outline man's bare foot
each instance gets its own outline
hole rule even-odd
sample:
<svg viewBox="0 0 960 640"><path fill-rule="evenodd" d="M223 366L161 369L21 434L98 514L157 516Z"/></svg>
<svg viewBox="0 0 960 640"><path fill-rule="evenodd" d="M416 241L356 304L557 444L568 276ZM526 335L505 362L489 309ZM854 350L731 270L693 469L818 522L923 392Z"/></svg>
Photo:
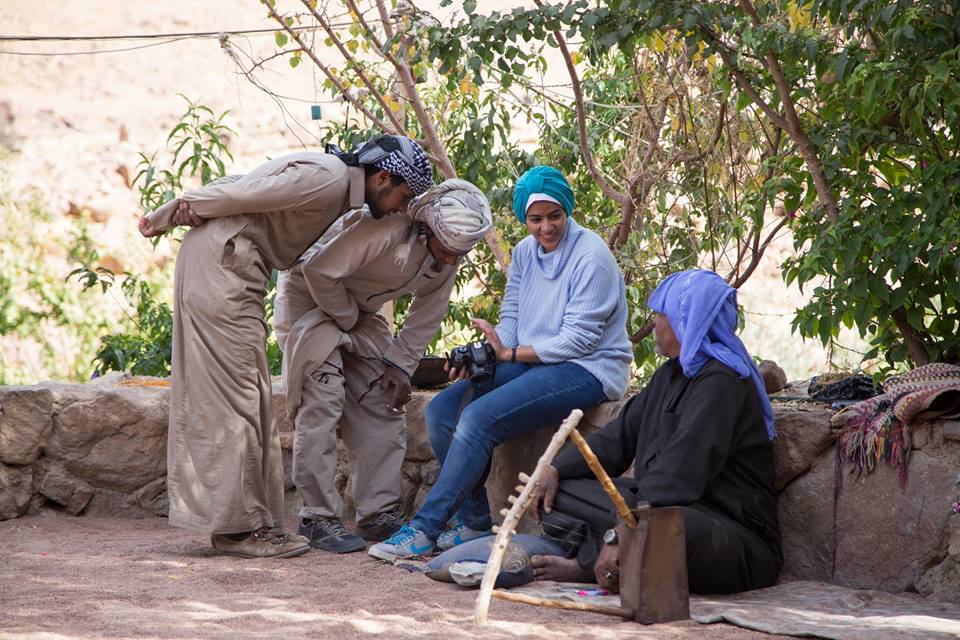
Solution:
<svg viewBox="0 0 960 640"><path fill-rule="evenodd" d="M594 582L593 574L584 570L575 559L568 559L560 556L546 555L535 555L531 559L535 580L546 581L573 582Z"/></svg>

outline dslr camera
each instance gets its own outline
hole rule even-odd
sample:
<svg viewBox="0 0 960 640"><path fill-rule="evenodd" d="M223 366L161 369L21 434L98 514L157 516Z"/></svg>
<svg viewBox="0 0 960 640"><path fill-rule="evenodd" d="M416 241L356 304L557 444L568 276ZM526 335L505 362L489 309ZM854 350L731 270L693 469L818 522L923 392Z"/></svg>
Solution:
<svg viewBox="0 0 960 640"><path fill-rule="evenodd" d="M475 383L484 383L489 381L494 377L496 364L496 354L494 349L487 341L481 342L477 341L469 344L460 346L451 350L448 356L449 366L454 370L459 370L466 367L470 380Z"/></svg>

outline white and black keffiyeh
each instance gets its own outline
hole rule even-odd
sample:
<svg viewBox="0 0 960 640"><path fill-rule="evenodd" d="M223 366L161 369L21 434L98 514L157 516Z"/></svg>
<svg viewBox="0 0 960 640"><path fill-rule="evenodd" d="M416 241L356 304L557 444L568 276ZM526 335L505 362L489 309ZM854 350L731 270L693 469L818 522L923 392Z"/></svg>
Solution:
<svg viewBox="0 0 960 640"><path fill-rule="evenodd" d="M401 177L410 188L414 196L418 196L426 192L432 184L432 168L427 155L418 143L411 141L411 153L403 154L401 150L395 150L373 163L375 167Z"/></svg>

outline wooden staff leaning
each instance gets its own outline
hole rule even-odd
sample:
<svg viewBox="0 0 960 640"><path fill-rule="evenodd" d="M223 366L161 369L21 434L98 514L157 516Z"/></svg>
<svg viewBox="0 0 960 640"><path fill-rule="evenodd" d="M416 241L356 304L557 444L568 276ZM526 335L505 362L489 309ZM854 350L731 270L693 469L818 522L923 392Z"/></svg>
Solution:
<svg viewBox="0 0 960 640"><path fill-rule="evenodd" d="M474 624L481 625L486 622L493 588L501 567L505 551L520 519L529 506L534 492L539 486L543 475L561 449L568 437L574 442L628 527L632 529L636 527L636 519L586 441L576 429L584 414L580 409L574 409L557 430L540 459L532 475L521 473L519 477L524 486L518 487L519 497L509 496L510 508L501 510L504 520L500 526L494 528L497 534L486 566L474 612ZM614 615L623 615L619 610L602 611Z"/></svg>
<svg viewBox="0 0 960 640"><path fill-rule="evenodd" d="M538 462L532 475L521 474L520 479L526 483L518 498L512 502L512 506L505 510L503 522L498 529L491 553L487 562L474 612L474 623L478 625L486 624L491 596L501 566L506 548L520 519L530 504L533 492L537 488L546 469L552 462L565 442L569 434L578 424L584 415L580 409L574 409L564 421L551 440Z"/></svg>

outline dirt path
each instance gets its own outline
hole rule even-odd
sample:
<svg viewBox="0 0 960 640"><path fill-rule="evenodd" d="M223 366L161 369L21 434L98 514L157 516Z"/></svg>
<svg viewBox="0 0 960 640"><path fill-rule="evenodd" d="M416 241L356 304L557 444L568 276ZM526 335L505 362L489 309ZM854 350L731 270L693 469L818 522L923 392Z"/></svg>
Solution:
<svg viewBox="0 0 960 640"><path fill-rule="evenodd" d="M338 556L316 552L290 560L243 560L215 555L202 536L170 528L163 519L132 520L36 516L0 523L0 637L5 640L79 638L322 638L344 639L372 636L387 638L589 638L611 640L618 638L716 638L741 640L772 637L726 625L703 626L690 622L644 627L601 615L563 612L493 601L490 626L480 629L469 623L476 593L378 563L361 553Z"/></svg>

